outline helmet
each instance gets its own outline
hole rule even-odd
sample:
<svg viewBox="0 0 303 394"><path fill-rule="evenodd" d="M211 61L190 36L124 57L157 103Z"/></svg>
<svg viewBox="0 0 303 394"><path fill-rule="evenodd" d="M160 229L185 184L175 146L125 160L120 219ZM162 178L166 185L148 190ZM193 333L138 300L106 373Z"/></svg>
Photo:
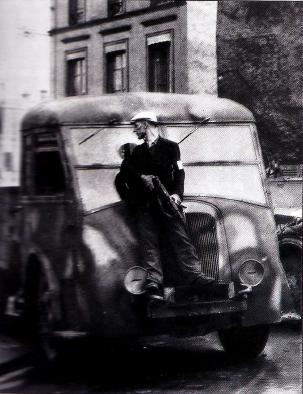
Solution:
<svg viewBox="0 0 303 394"><path fill-rule="evenodd" d="M131 119L131 123L133 123L140 120L145 120L154 123L158 123L157 117L155 114L155 113L148 111L143 111L138 113Z"/></svg>

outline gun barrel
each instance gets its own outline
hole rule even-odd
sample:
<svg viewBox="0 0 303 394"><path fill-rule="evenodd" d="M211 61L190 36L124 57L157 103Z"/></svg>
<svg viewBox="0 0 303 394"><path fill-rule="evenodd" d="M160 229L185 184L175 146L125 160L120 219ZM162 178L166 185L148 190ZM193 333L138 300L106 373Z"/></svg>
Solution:
<svg viewBox="0 0 303 394"><path fill-rule="evenodd" d="M183 222L185 218L183 212L181 211L182 207L182 204L179 205L173 200L168 192L164 186L161 182L159 178L155 176L154 178L153 176L153 182L157 195L160 200L160 204L162 208L168 216L175 216L179 217Z"/></svg>

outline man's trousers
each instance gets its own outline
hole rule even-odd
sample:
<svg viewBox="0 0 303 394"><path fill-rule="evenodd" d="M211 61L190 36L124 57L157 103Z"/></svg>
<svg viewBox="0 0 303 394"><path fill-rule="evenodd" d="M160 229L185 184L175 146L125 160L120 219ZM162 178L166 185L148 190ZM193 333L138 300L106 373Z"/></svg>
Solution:
<svg viewBox="0 0 303 394"><path fill-rule="evenodd" d="M176 270L180 273L182 284L187 285L195 281L202 273L201 261L199 259L195 248L187 232L186 225L178 216L169 217L162 211L157 203L153 201L149 201L137 207L136 208L136 219L139 236L142 261L142 266L148 271L148 280L163 284L163 268L161 259L160 244L165 245L172 253Z"/></svg>

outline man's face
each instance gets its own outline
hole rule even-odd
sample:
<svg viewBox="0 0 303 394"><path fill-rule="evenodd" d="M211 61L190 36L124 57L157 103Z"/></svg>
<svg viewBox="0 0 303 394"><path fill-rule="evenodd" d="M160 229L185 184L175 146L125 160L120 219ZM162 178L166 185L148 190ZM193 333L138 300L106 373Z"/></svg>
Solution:
<svg viewBox="0 0 303 394"><path fill-rule="evenodd" d="M133 130L136 134L138 139L145 139L146 137L146 123L143 121L138 121L134 123L134 130Z"/></svg>

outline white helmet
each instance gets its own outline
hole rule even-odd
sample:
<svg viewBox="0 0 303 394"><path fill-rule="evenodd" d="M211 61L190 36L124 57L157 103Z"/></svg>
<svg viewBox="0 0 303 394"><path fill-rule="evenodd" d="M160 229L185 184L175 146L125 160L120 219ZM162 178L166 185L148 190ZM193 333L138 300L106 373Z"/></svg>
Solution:
<svg viewBox="0 0 303 394"><path fill-rule="evenodd" d="M145 120L154 123L158 123L157 117L155 114L155 113L148 111L144 111L137 113L133 118L132 116L131 123L133 123L140 120Z"/></svg>

